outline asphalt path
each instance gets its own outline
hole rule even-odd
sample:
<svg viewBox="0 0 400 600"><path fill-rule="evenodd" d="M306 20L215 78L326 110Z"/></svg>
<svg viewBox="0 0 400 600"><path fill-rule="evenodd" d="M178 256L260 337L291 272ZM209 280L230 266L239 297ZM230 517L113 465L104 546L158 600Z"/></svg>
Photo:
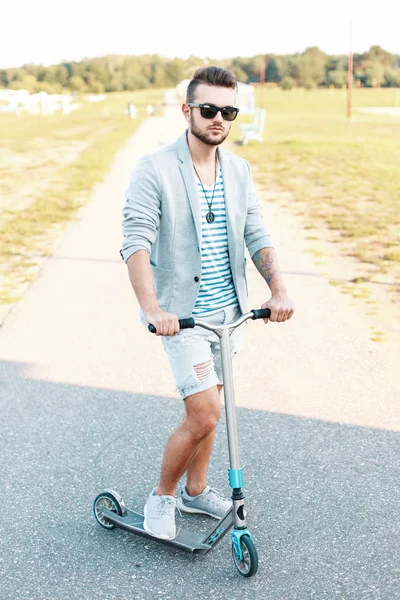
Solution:
<svg viewBox="0 0 400 600"><path fill-rule="evenodd" d="M106 531L95 522L91 508L96 495L108 487L120 492L128 506L140 511L157 478L164 443L184 413L160 341L139 323L137 305L120 255L122 195L138 157L175 139L186 125L173 103L162 117L149 118L119 154L107 178L96 188L91 201L68 228L38 278L6 318L0 331L0 471L2 510L0 530L0 600L132 600L253 599L260 600L353 599L394 600L400 597L399 465L400 383L398 371L384 347L371 341L365 319L317 269L308 255L301 251L301 228L289 227L274 208L264 203L265 219L276 243L287 285L296 305L296 316L284 326L252 322L244 327L244 343L236 375L239 436L249 525L259 551L259 573L247 581L234 570L229 535L206 556L192 556L118 530ZM210 483L227 494L228 458L224 420L220 420L210 471ZM255 268L248 267L251 306L258 307L269 295ZM203 533L215 521L197 516L178 516L178 521Z"/></svg>

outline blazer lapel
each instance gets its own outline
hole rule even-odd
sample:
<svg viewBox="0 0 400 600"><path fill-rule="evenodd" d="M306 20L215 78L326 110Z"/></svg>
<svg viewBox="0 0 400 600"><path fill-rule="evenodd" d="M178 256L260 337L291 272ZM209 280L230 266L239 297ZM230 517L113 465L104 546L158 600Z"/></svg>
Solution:
<svg viewBox="0 0 400 600"><path fill-rule="evenodd" d="M233 273L236 266L236 258L237 240L235 215L237 214L236 207L235 182L234 171L228 156L220 147L218 150L218 157L220 162L222 173L224 186L225 204L227 225L228 243L229 253Z"/></svg>
<svg viewBox="0 0 400 600"><path fill-rule="evenodd" d="M202 234L201 219L201 213L200 204L197 191L197 187L193 169L193 165L189 149L187 144L186 132L180 136L177 141L178 155L182 163L180 167L186 190L193 216L198 240L199 248L201 245Z"/></svg>

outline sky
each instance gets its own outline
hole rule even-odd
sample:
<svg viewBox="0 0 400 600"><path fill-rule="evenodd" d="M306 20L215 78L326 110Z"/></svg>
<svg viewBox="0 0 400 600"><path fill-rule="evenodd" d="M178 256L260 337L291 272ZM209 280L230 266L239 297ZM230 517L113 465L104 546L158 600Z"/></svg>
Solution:
<svg viewBox="0 0 400 600"><path fill-rule="evenodd" d="M1 11L0 68L20 66L25 63L56 64L64 60L78 60L109 54L139 55L156 53L166 57L186 57L192 55L217 59L238 56L248 57L264 53L287 54L302 52L308 47L316 46L329 54L345 54L349 52L350 18L352 23L352 47L354 52L364 52L372 45L379 45L390 52L400 54L400 0L336 0L329 2L322 0L235 0L194 2L194 0L101 0L69 0L64 2L45 0L7 0Z"/></svg>

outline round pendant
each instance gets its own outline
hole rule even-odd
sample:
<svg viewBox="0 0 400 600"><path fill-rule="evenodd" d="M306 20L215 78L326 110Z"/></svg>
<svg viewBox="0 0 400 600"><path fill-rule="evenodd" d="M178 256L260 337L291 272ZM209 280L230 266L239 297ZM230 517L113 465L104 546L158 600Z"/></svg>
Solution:
<svg viewBox="0 0 400 600"><path fill-rule="evenodd" d="M213 223L215 220L215 216L213 212L209 211L206 216L206 219L208 223Z"/></svg>

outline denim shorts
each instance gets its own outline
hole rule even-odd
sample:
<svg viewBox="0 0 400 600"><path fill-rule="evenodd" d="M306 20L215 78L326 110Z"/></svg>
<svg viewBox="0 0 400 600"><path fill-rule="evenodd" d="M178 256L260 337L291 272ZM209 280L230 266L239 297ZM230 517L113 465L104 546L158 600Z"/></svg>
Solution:
<svg viewBox="0 0 400 600"><path fill-rule="evenodd" d="M217 335L212 332L198 326L192 329L184 329L174 336L166 336L162 337L164 348L167 353L178 391L183 399L191 395L209 389L214 386L223 384L220 341ZM241 316L240 307L227 307L211 315L196 315L196 319L201 319L213 325L219 325L232 322ZM230 339L232 363L234 368L236 354L241 347L241 331L238 327L231 335Z"/></svg>

